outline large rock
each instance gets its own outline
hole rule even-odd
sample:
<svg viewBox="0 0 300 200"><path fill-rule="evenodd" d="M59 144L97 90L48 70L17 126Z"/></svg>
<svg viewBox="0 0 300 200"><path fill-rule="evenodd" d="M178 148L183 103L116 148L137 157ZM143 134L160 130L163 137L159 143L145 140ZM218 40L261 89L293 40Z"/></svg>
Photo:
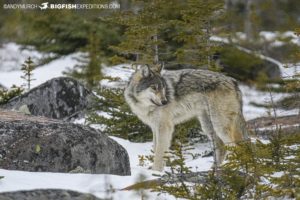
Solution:
<svg viewBox="0 0 300 200"><path fill-rule="evenodd" d="M15 170L54 172L70 172L93 173L105 174L130 175L130 166L128 154L124 148L106 135L86 126L78 125L47 118L30 116L10 111L0 110L0 168Z"/></svg>
<svg viewBox="0 0 300 200"><path fill-rule="evenodd" d="M60 119L69 118L75 115L79 114L91 104L91 98L93 94L77 81L71 78L65 77L61 77L59 78L55 78L48 81L20 96L16 97L12 99L6 104L1 108L18 110L26 108L32 115L50 117L48 118Z"/></svg>
<svg viewBox="0 0 300 200"><path fill-rule="evenodd" d="M10 192L0 193L0 200L102 200L90 194L86 194L68 190L50 189L39 189L37 190L26 191L22 191Z"/></svg>

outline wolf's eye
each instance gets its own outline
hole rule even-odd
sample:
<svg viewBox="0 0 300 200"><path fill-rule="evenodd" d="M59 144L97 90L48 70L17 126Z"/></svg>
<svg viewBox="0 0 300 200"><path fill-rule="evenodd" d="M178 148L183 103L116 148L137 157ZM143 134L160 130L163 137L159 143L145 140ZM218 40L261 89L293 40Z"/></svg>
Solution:
<svg viewBox="0 0 300 200"><path fill-rule="evenodd" d="M157 90L158 87L156 85L152 85L149 87L153 90Z"/></svg>

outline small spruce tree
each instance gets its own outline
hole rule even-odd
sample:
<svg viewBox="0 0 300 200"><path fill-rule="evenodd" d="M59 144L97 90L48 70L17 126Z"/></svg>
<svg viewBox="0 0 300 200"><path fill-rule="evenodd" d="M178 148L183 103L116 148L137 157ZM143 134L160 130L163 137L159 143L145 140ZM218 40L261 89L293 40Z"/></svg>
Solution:
<svg viewBox="0 0 300 200"><path fill-rule="evenodd" d="M89 38L89 42L86 48L88 53L89 53L89 58L90 60L85 70L86 78L89 87L90 86L91 87L99 85L99 81L103 78L103 75L101 70L103 62L103 51L102 53L99 47L100 47L100 41L95 32L92 32Z"/></svg>
<svg viewBox="0 0 300 200"><path fill-rule="evenodd" d="M97 35L96 31L90 31L90 32L87 45L81 50L85 53L77 60L81 63L79 65L75 66L75 68L65 72L63 73L70 76L83 81L88 88L93 88L99 86L99 82L104 78L101 69L102 69L103 59L103 53L101 49L100 50L101 45L100 41Z"/></svg>
<svg viewBox="0 0 300 200"><path fill-rule="evenodd" d="M32 57L28 57L25 61L23 65L22 63L22 66L21 70L22 70L24 75L20 77L25 80L26 84L25 82L24 86L27 86L27 90L30 90L31 88L32 81L36 80L33 77L33 71L35 68L34 63L31 58Z"/></svg>
<svg viewBox="0 0 300 200"><path fill-rule="evenodd" d="M221 17L221 11L224 5L224 2L220 0L204 1L206 0L188 0L185 5L181 10L181 18L180 18L174 22L178 28L178 34L173 38L182 44L175 52L176 62L185 64L189 64L200 67L204 66L209 69L216 70L218 69L214 62L213 56L216 51L219 47L218 43L214 43L209 39L212 35L212 30L214 26L216 21Z"/></svg>

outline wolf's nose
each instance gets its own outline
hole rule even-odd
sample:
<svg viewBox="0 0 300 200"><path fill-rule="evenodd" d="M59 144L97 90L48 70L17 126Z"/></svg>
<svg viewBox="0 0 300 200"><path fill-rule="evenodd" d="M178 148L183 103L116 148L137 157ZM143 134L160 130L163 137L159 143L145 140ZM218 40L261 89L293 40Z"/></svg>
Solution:
<svg viewBox="0 0 300 200"><path fill-rule="evenodd" d="M161 103L164 105L166 105L168 103L167 100L163 100Z"/></svg>

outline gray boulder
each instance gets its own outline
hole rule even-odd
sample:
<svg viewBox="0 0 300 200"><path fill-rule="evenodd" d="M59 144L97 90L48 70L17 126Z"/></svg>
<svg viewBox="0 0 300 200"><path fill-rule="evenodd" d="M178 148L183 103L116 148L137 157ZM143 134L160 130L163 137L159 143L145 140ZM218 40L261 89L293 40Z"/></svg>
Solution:
<svg viewBox="0 0 300 200"><path fill-rule="evenodd" d="M0 193L0 200L102 200L90 194L86 194L68 190L50 189L39 189L37 190L26 191L22 191L10 192Z"/></svg>
<svg viewBox="0 0 300 200"><path fill-rule="evenodd" d="M81 84L77 81L71 78L65 77L58 77L60 78L55 78L48 81L20 96L16 97L12 99L6 104L1 107L5 109L23 110L24 108L29 111L32 115L49 117L55 119L61 119L70 118L76 115L82 114L82 111L88 108L91 103L91 99L94 95Z"/></svg>
<svg viewBox="0 0 300 200"><path fill-rule="evenodd" d="M128 154L124 148L105 134L99 132L89 127L42 117L31 116L11 111L5 111L0 109L0 168L15 170L53 172L72 172L105 174L130 175L130 166Z"/></svg>

